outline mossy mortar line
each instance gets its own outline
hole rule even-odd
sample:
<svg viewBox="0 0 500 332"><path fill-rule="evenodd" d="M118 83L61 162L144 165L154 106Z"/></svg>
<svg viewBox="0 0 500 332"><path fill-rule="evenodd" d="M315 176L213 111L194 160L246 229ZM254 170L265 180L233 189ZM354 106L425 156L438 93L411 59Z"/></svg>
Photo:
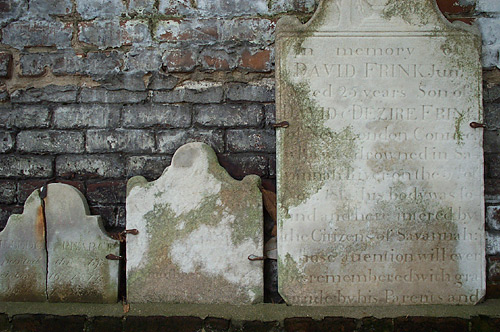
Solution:
<svg viewBox="0 0 500 332"><path fill-rule="evenodd" d="M282 321L287 318L300 317L310 317L318 320L327 317L342 317L359 319L364 317L387 318L424 316L429 317L450 317L468 319L477 316L485 316L493 318L500 318L500 299L494 299L475 306L422 305L418 306L388 306L366 307L317 307L289 306L281 304L265 304L236 306L232 305L168 304L130 304L130 310L127 314L123 314L123 308L121 304L61 303L20 303L8 302L0 303L0 312L11 316L25 314L40 314L66 316L73 315L81 315L94 317L103 316L117 317L128 316L187 316L204 318L213 317L236 320Z"/></svg>

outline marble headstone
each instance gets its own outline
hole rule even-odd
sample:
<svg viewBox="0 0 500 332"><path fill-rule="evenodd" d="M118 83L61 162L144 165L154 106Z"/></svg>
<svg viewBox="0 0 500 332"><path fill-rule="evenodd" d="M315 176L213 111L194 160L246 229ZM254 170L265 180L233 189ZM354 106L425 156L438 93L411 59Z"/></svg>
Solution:
<svg viewBox="0 0 500 332"><path fill-rule="evenodd" d="M277 31L277 122L289 121L289 128L278 128L277 144L279 290L287 303L298 305L323 305L356 306L438 304L476 304L485 295L485 262L482 128L471 128L471 122L482 123L480 49L481 39L476 29L461 23L451 24L440 13L434 0L323 0L313 18L305 25L289 17L279 20Z"/></svg>
<svg viewBox="0 0 500 332"><path fill-rule="evenodd" d="M17 214L10 216L6 227L0 234L0 301L17 302L43 302L47 300L46 291L46 278L47 272L43 212L38 190L35 190L25 202L23 214Z"/></svg>
<svg viewBox="0 0 500 332"><path fill-rule="evenodd" d="M75 302L114 303L118 301L119 262L106 259L107 254L119 255L119 241L113 240L106 234L100 216L91 216L86 200L82 193L72 186L57 183L48 185L45 212L47 224L48 270L47 293L50 302Z"/></svg>
<svg viewBox="0 0 500 332"><path fill-rule="evenodd" d="M212 148L202 143L189 143L178 149L173 158L172 163L158 180L148 183L144 177L135 177L129 180L127 200L127 229L138 229L138 235L127 235L127 285L128 301L132 303L149 302L182 303L220 303L245 304L263 302L263 261L249 261L249 255L263 256L263 212L259 177L250 174L241 181L234 180L219 164Z"/></svg>

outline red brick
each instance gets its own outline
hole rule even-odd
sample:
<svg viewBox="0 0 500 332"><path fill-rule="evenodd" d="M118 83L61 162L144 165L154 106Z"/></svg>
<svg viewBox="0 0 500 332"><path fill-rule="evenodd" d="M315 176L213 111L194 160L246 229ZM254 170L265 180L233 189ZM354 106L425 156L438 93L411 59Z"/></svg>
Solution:
<svg viewBox="0 0 500 332"><path fill-rule="evenodd" d="M170 20L162 21L159 23L155 32L156 38L161 41L171 42L184 41L215 41L219 38L218 29L219 24L217 20L211 19L189 19L183 20L177 19L179 20Z"/></svg>
<svg viewBox="0 0 500 332"><path fill-rule="evenodd" d="M263 50L259 50L254 53L247 50L243 51L241 58L240 65L241 68L247 70L255 72L269 72L271 69L271 52L268 48Z"/></svg>
<svg viewBox="0 0 500 332"><path fill-rule="evenodd" d="M168 52L164 55L163 62L163 66L166 72L192 72L196 65L196 55L192 51L186 50L173 50Z"/></svg>
<svg viewBox="0 0 500 332"><path fill-rule="evenodd" d="M404 318L399 318L395 319L395 327L394 332L427 332L431 331L440 332L468 332L468 323L465 319L455 318L443 318L421 317L408 317Z"/></svg>
<svg viewBox="0 0 500 332"><path fill-rule="evenodd" d="M42 187L47 181L41 180L28 180L19 182L18 191L18 202L24 203L25 201L33 191ZM85 187L83 182L78 181L58 180L57 183L62 183L70 185L78 189L80 192L85 193Z"/></svg>
<svg viewBox="0 0 500 332"><path fill-rule="evenodd" d="M126 180L118 180L114 181L107 181L87 184L87 196L90 203L97 204L114 204L125 203L126 193Z"/></svg>
<svg viewBox="0 0 500 332"><path fill-rule="evenodd" d="M231 69L231 67L227 58L227 53L223 53L220 57L205 55L202 60L203 62L203 66L205 69L222 71L226 71Z"/></svg>
<svg viewBox="0 0 500 332"><path fill-rule="evenodd" d="M474 6L463 6L459 4L457 0L437 0L437 3L439 8L443 13L448 14L465 14L473 12Z"/></svg>

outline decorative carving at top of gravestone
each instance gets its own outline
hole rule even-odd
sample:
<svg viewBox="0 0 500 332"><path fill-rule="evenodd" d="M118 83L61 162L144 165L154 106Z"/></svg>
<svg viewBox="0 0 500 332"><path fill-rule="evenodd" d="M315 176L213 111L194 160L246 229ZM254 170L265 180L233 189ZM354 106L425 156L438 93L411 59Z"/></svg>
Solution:
<svg viewBox="0 0 500 332"><path fill-rule="evenodd" d="M289 121L289 128L279 128L277 134L278 243L280 293L290 305L403 305L426 304L474 304L481 300L485 292L484 218L482 129L469 126L471 122L482 122L480 49L481 39L476 29L461 23L450 24L440 13L434 0L323 0L312 19L304 25L294 18L280 19L277 29L277 121Z"/></svg>
<svg viewBox="0 0 500 332"><path fill-rule="evenodd" d="M218 163L215 153L208 145L201 143L189 143L178 149L173 158L172 165L167 168L159 179L149 183L142 177L135 177L129 180L127 202L127 228L139 230L139 235L127 238L127 283L128 301L134 302L205 303L221 303L244 304L261 302L263 298L263 261L249 261L248 255L263 256L263 220L262 199L259 188L260 180L256 175L247 176L241 181L234 180Z"/></svg>
<svg viewBox="0 0 500 332"><path fill-rule="evenodd" d="M85 197L75 188L65 184L56 183L48 185L48 190L45 202L45 212L47 228L48 250L48 275L47 290L49 302L76 302L109 303L117 302L118 298L119 262L105 259L108 254L119 255L119 242L108 237L103 227L100 216L91 216Z"/></svg>
<svg viewBox="0 0 500 332"><path fill-rule="evenodd" d="M43 212L38 190L35 190L26 201L23 214L11 215L4 230L0 234L0 301L21 302L27 301L34 302L44 302L47 300L46 293L46 256Z"/></svg>

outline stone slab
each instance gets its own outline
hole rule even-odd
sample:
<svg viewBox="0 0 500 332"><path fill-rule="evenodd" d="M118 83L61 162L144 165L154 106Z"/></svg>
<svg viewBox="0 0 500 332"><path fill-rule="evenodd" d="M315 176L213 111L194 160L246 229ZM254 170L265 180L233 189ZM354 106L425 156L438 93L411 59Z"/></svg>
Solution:
<svg viewBox="0 0 500 332"><path fill-rule="evenodd" d="M19 214L11 215L4 230L0 234L0 302L8 301L15 302L41 302L46 301L46 262L45 239L43 213L39 191L37 190L30 195L26 201L23 214Z"/></svg>
<svg viewBox="0 0 500 332"><path fill-rule="evenodd" d="M279 20L277 31L277 122L289 121L290 127L277 129L277 148L279 290L287 303L297 305L379 306L384 305L452 304L476 304L485 295L485 260L482 129L471 129L470 122L482 123L480 49L481 39L476 29L461 23L451 24L439 13L435 0L323 0L311 21L304 25L289 17Z"/></svg>
<svg viewBox="0 0 500 332"><path fill-rule="evenodd" d="M65 184L56 183L48 185L47 196L45 200L45 213L47 224L48 271L47 292L49 302L75 302L114 303L118 301L119 262L106 259L107 254L119 255L120 241L113 240L106 234L100 216L91 216L86 200L82 193L75 188Z"/></svg>
<svg viewBox="0 0 500 332"><path fill-rule="evenodd" d="M127 235L127 298L130 303L153 302L176 303L219 303L242 304L263 302L263 261L249 261L248 255L263 256L263 220L262 197L259 189L260 179L253 175L245 177L242 181L233 180L219 164L213 149L204 143L188 143L177 150L170 165L158 180L148 183L142 176L129 179L127 201L127 229L138 229L139 235Z"/></svg>

